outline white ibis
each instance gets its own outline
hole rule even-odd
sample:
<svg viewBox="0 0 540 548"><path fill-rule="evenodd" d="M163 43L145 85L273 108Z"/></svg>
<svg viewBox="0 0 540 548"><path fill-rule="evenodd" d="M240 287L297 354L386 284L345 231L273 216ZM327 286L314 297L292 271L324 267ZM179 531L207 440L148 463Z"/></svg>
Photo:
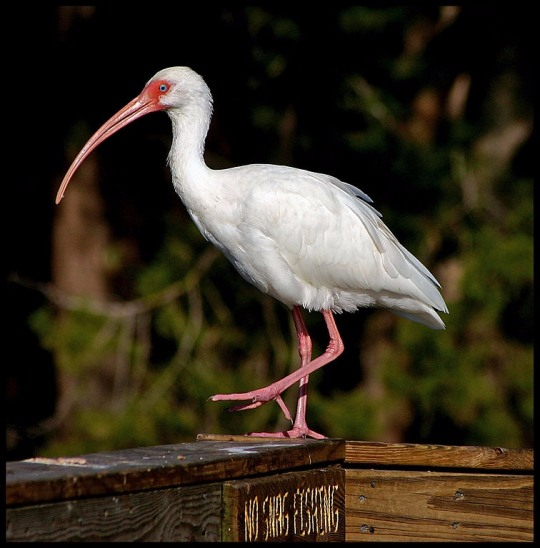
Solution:
<svg viewBox="0 0 540 548"><path fill-rule="evenodd" d="M212 112L212 95L203 78L188 67L172 67L160 71L150 79L140 94L113 116L88 140L71 165L60 186L56 199L59 203L75 171L92 150L122 127L151 112L165 110L172 123L173 140L168 158L174 187L203 236L221 250L242 276L260 290L285 304L291 311L297 334L301 366L289 375L265 387L242 393L213 395L210 400L244 402L231 407L231 411L252 409L272 400L279 404L286 418L292 423L292 416L280 396L286 389L299 381L299 392L294 423L289 431L251 434L272 437L325 437L308 428L306 420L308 375L339 357L344 348L333 313L353 312L362 307L381 307L434 329L444 329L444 324L436 311L448 312L437 280L396 238L383 222L380 214L369 204L373 201L361 190L332 176L279 165L254 164L219 170L210 169L204 162L204 147ZM302 316L302 309L321 311L326 323L330 339L325 352L312 360L312 343Z"/></svg>

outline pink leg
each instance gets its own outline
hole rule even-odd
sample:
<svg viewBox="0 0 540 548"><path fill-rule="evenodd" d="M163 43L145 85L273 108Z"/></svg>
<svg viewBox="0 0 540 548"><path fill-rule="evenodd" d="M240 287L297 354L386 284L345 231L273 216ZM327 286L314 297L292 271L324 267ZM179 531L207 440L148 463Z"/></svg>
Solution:
<svg viewBox="0 0 540 548"><path fill-rule="evenodd" d="M265 403L274 399L281 400L281 393L295 383L300 381L300 385L296 419L292 429L288 432L252 434L276 437L302 437L309 436L322 439L323 436L308 429L305 417L307 398L308 377L314 371L334 360L342 353L344 348L332 312L328 310L322 311L328 329L330 340L325 353L311 362L311 341L299 308L293 307L293 317L298 337L299 351L302 361L302 365L299 369L280 380L264 388L248 392L235 394L220 394L212 396L209 400L216 401L226 401L251 400L251 403L234 406L229 410L238 411L256 408Z"/></svg>
<svg viewBox="0 0 540 548"><path fill-rule="evenodd" d="M305 376L300 380L296 414L292 431L289 431L289 437L309 437L321 439L326 437L308 428L306 419L307 401L307 393L309 380L309 376ZM306 367L311 361L312 347L312 343L303 318L300 307L294 307L292 312L298 338L299 352L301 359L302 367Z"/></svg>
<svg viewBox="0 0 540 548"><path fill-rule="evenodd" d="M264 433L266 432L250 433L251 436L279 438L295 438L308 437L322 439L326 437L308 428L306 420L307 398L307 392L309 380L309 375L300 379L296 415L293 428L287 431L282 432ZM301 367L305 367L311 362L312 347L312 343L304 321L300 307L296 306L292 309L292 314L298 339L298 349L301 360Z"/></svg>
<svg viewBox="0 0 540 548"><path fill-rule="evenodd" d="M298 349L301 360L301 367L306 367L311 362L312 348L312 343L303 318L300 307L295 306L292 311L292 315L294 321L298 339ZM301 378L299 385L299 392L297 404L296 416L293 428L307 428L305 418L307 403L307 392L309 380L309 376Z"/></svg>

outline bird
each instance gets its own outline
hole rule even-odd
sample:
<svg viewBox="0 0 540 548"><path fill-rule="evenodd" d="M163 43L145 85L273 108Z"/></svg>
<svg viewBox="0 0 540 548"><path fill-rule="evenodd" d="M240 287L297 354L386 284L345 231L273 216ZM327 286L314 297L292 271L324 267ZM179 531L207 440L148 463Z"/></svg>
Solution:
<svg viewBox="0 0 540 548"><path fill-rule="evenodd" d="M213 111L213 96L203 77L187 66L175 66L158 71L145 85L140 93L107 121L91 136L70 165L57 191L56 204L60 202L72 177L85 158L100 144L128 124L149 113L163 111L168 115L172 126L172 143L167 159L175 191L202 235L222 252L242 277L261 291L283 303L290 310L296 332L300 365L296 370L267 386L242 393L215 394L208 400L235 402L228 411L245 411L275 400L291 425L289 429L277 432L252 432L247 435L276 438L307 438L322 439L326 436L309 428L306 417L309 376L344 353L344 345L335 321L335 314L356 312L359 308L382 308L436 330L446 328L438 312L448 313L439 282L427 268L400 243L383 221L371 198L360 189L333 176L284 165L254 164L215 169L208 167L204 158L205 145ZM312 358L312 342L304 318L304 311L322 313L330 339L324 352ZM299 387L294 419L282 398L283 392L297 383Z"/></svg>

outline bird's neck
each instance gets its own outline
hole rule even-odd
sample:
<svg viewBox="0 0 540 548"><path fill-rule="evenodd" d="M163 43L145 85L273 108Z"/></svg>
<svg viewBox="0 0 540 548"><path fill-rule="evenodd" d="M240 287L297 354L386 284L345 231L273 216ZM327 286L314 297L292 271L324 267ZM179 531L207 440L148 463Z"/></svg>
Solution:
<svg viewBox="0 0 540 548"><path fill-rule="evenodd" d="M215 200L216 190L216 178L212 176L213 171L207 166L204 160L204 148L211 117L211 101L188 104L182 109L168 111L172 124L173 139L168 158L174 188L201 232L207 238L211 238L212 230L210 226L212 219L205 214Z"/></svg>
<svg viewBox="0 0 540 548"><path fill-rule="evenodd" d="M173 138L168 160L173 177L173 181L177 191L181 196L186 189L184 188L200 177L201 173L209 171L204 160L205 141L209 127L211 115L211 103L202 102L198 104L193 104L186 108L169 110L168 113L172 123L172 130Z"/></svg>

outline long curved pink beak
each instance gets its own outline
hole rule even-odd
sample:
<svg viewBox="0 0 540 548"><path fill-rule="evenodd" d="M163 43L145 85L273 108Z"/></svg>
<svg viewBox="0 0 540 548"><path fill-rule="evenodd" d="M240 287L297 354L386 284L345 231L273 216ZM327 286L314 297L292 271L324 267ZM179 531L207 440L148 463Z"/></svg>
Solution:
<svg viewBox="0 0 540 548"><path fill-rule="evenodd" d="M56 196L55 204L58 204L62 199L66 189L72 177L80 165L89 154L102 142L122 128L137 119L151 112L165 109L154 97L147 93L145 89L136 97L114 115L97 130L89 139L75 158L63 179Z"/></svg>

